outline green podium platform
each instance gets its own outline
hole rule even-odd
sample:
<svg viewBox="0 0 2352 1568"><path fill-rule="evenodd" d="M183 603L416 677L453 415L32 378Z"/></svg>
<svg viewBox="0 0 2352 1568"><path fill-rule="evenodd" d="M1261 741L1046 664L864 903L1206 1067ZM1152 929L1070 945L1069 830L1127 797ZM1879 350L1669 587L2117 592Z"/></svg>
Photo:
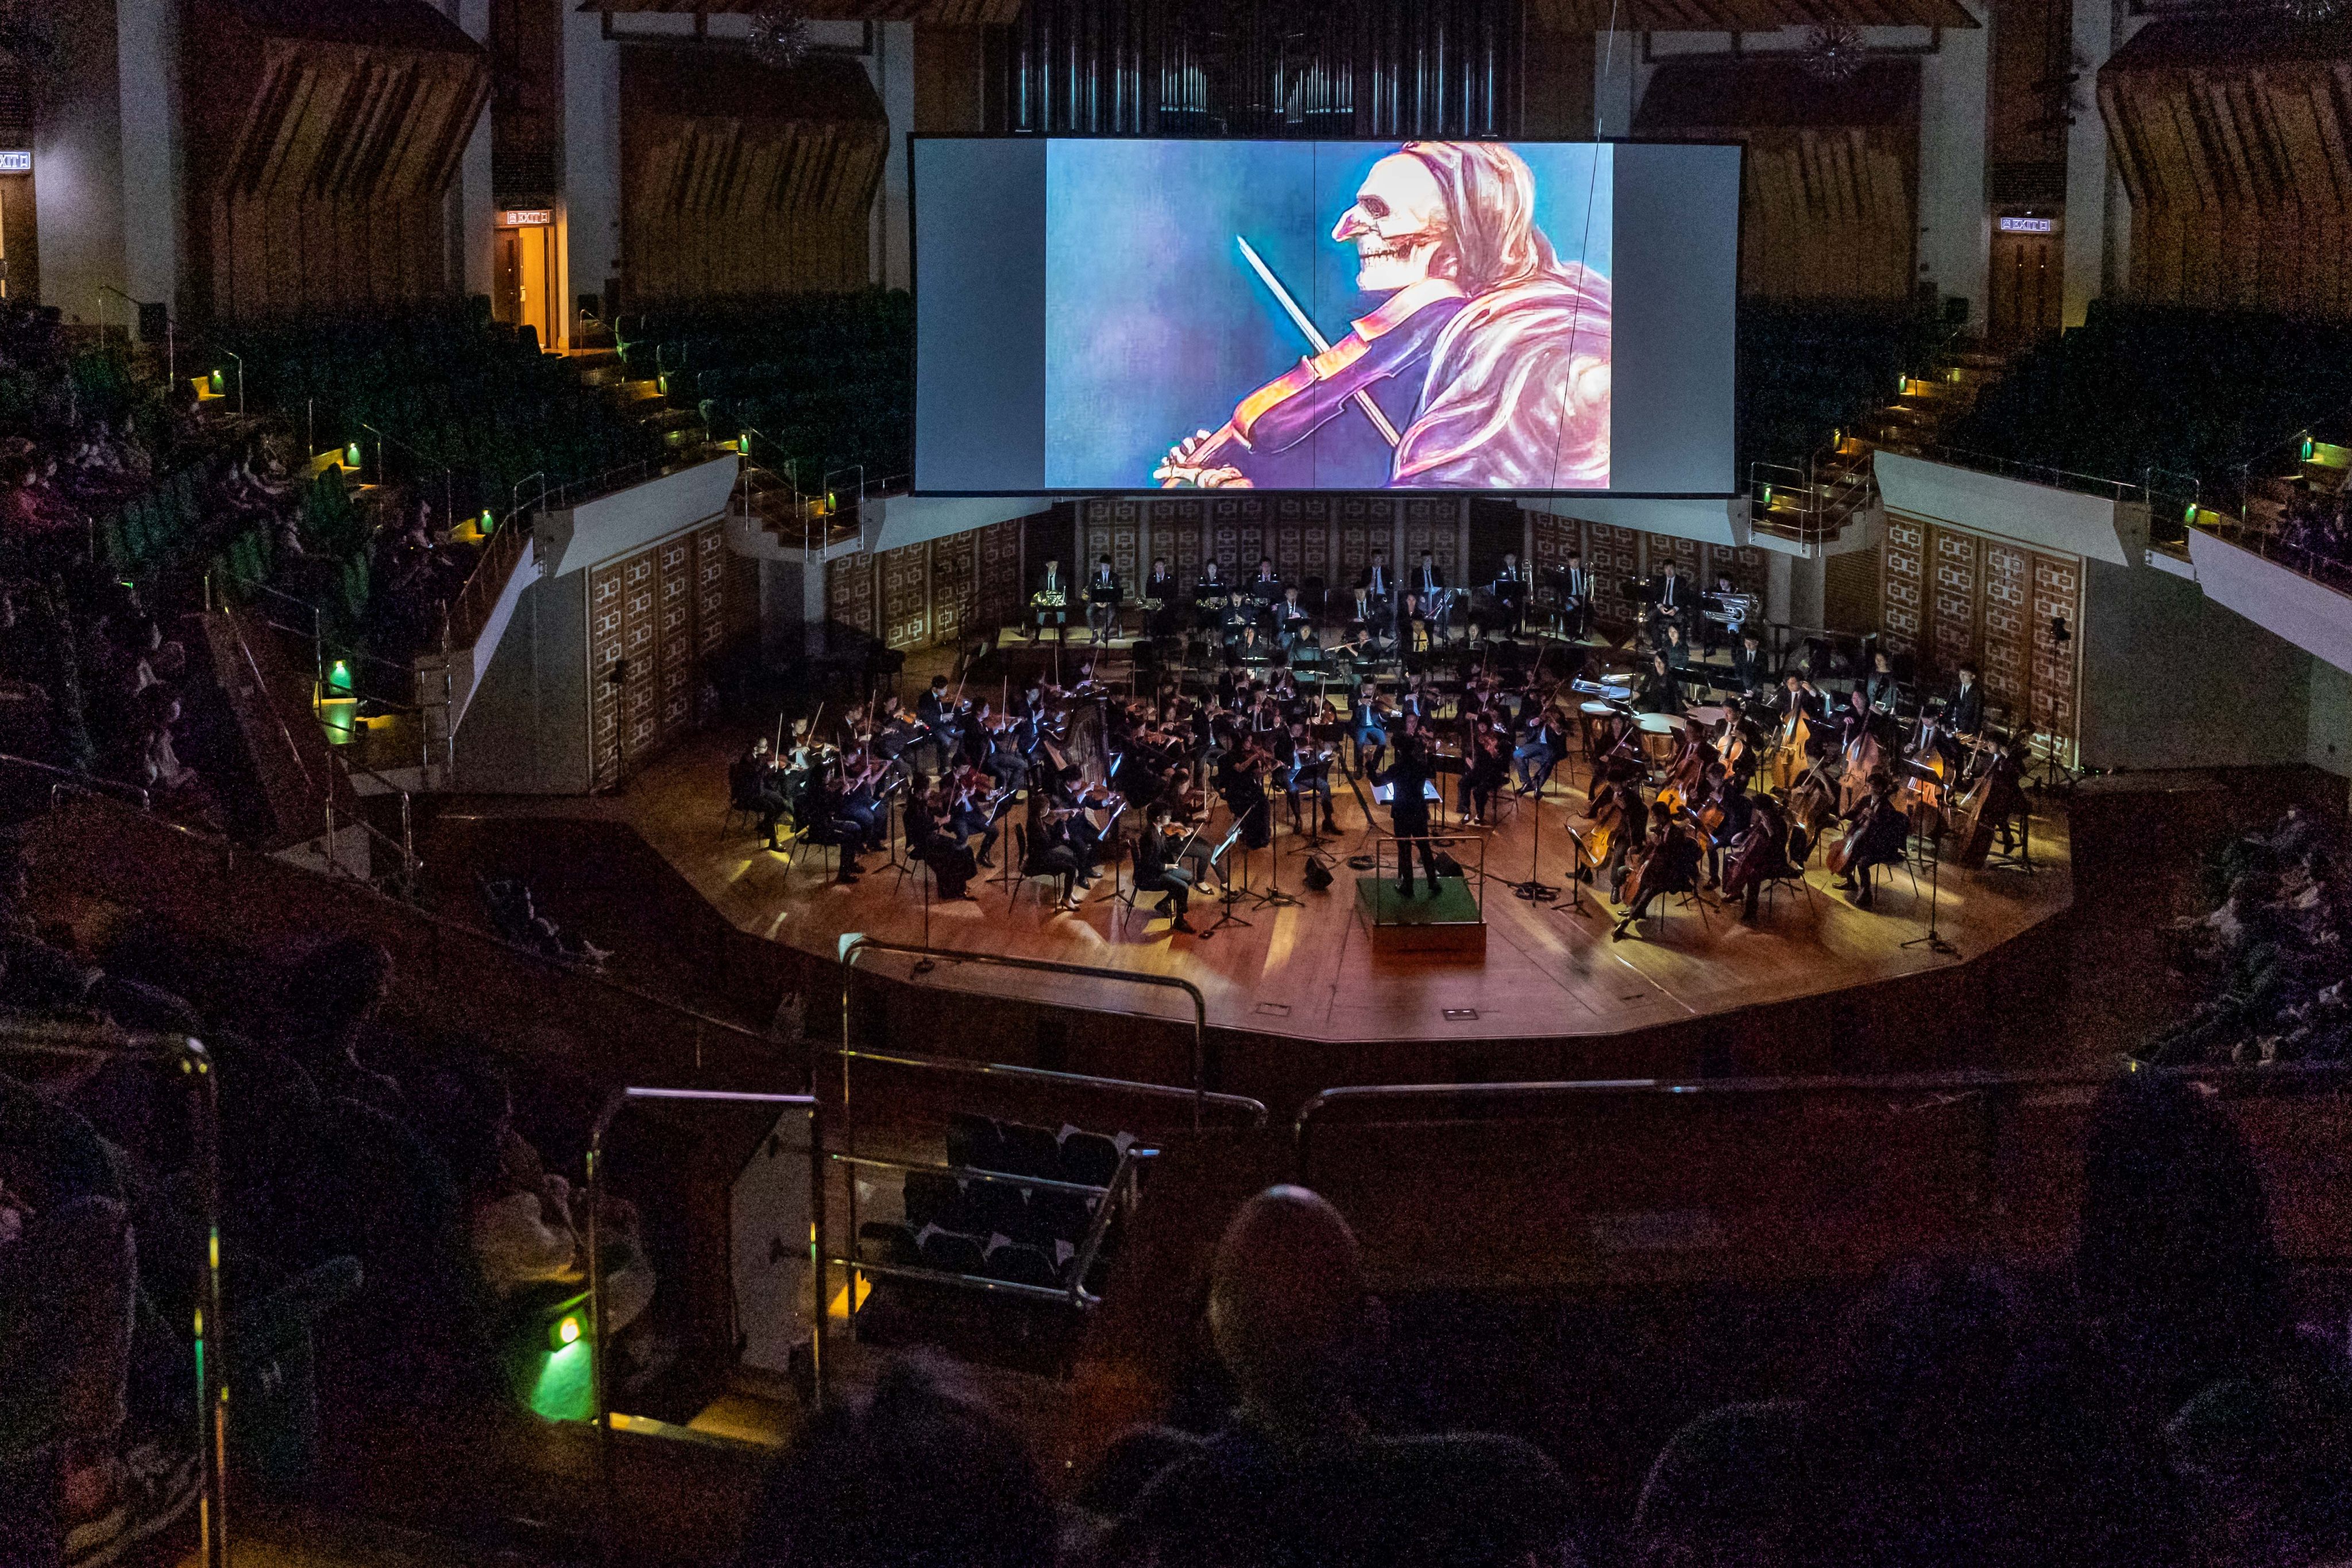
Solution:
<svg viewBox="0 0 2352 1568"><path fill-rule="evenodd" d="M1443 952L1484 957L1486 931L1480 905L1463 877L1449 877L1439 880L1437 897L1430 897L1428 881L1417 878L1412 898L1402 897L1393 879L1360 875L1357 881L1358 903L1365 914L1375 952Z"/></svg>

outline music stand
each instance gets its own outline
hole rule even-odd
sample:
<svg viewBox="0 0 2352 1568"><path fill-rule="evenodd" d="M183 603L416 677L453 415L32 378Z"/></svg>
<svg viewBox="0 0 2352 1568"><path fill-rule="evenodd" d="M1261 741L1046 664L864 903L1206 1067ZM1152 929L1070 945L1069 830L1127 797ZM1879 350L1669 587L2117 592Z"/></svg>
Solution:
<svg viewBox="0 0 2352 1568"><path fill-rule="evenodd" d="M1591 860L1591 855L1580 835L1564 824L1562 831L1566 832L1571 842L1571 873L1569 886L1571 895L1570 900L1554 903L1552 913L1571 914L1581 918L1585 913L1581 900L1582 869Z"/></svg>
<svg viewBox="0 0 2352 1568"><path fill-rule="evenodd" d="M1270 876L1268 889L1256 896L1255 907L1262 908L1298 907L1301 901L1279 889L1279 813L1274 810L1270 795L1260 808L1265 813L1269 830ZM1244 851L1244 874L1246 878L1247 855Z"/></svg>
<svg viewBox="0 0 2352 1568"><path fill-rule="evenodd" d="M1244 821L1237 818L1224 840L1211 853L1210 862L1218 867L1222 889L1219 898L1223 907L1219 919L1200 932L1199 940L1205 940L1228 926L1248 927L1253 923L1233 913L1236 902L1248 896L1248 857L1245 850L1243 857L1243 882L1238 887L1224 875L1224 858L1240 838L1244 830Z"/></svg>
<svg viewBox="0 0 2352 1568"><path fill-rule="evenodd" d="M1958 958L1959 950L1940 936L1937 923L1939 900L1940 844L1945 831L1939 823L1929 836L1931 880L1931 898L1928 928L1925 934L1899 944L1902 950L1923 946L1931 953Z"/></svg>
<svg viewBox="0 0 2352 1568"><path fill-rule="evenodd" d="M1529 875L1525 880L1510 884L1514 894L1522 900L1537 904L1550 903L1557 900L1558 887L1539 880L1539 865L1541 811L1543 796L1539 788L1533 797L1529 814L1534 825L1531 845Z"/></svg>

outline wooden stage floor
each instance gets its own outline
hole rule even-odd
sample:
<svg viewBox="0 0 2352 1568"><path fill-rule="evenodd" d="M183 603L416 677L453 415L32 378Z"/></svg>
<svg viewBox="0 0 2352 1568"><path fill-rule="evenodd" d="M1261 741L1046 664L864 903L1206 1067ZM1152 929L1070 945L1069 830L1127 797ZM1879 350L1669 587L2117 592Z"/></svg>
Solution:
<svg viewBox="0 0 2352 1568"><path fill-rule="evenodd" d="M1568 820L1581 826L1582 796L1555 779L1543 806L1541 879L1563 888L1559 905L1523 902L1505 884L1529 873L1532 802L1490 836L1484 956L1374 952L1345 857L1365 827L1363 814L1340 780L1334 886L1320 894L1302 889L1303 853L1284 828L1280 886L1301 900L1296 908L1236 908L1250 923L1202 938L1171 934L1167 920L1115 904L1108 868L1077 914L1055 914L1052 883L974 881L978 902L930 906L929 945L1182 978L1204 992L1210 1026L1327 1041L1578 1037L1615 1034L1900 977L1970 960L2070 908L2072 891L2063 816L2033 816L2035 872L1944 870L1938 923L1959 959L1902 944L1926 932L1931 883L1897 870L1880 884L1874 911L1853 909L1815 861L1810 900L1782 893L1752 928L1738 922L1736 906L1644 921L1636 940L1611 941L1615 912L1586 891L1582 915L1567 912ZM753 833L727 826L726 765L744 737L718 731L689 742L631 778L623 795L599 804L627 822L728 919L745 931L830 958L845 932L910 945L924 942L924 909L917 880L875 868L854 886L835 886L813 850L788 875L784 857L762 852ZM979 966L940 965L921 982L992 995L1172 1019L1191 1009L1172 990ZM1195 899L1192 922L1204 931L1220 911L1213 900ZM911 963L878 954L872 968L904 977ZM1253 884L1264 886L1268 855L1254 856Z"/></svg>

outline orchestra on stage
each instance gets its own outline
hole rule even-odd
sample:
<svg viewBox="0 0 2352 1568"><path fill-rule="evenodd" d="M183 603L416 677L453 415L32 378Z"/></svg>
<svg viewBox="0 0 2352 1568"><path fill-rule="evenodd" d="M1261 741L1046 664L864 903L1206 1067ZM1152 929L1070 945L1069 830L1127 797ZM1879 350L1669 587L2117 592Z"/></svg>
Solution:
<svg viewBox="0 0 2352 1568"><path fill-rule="evenodd" d="M907 702L891 691L759 740L733 764L730 802L755 821L768 850L823 849L839 882L856 882L877 854L941 901L973 900L989 880L1015 896L1034 879L1068 912L1105 877L1188 935L1195 900L1235 900L1259 876L1279 899L1280 857L1254 871L1252 856L1285 834L1361 863L1382 801L1402 859L1419 848L1430 894L1438 891L1430 807L1444 829L1493 830L1518 811L1559 803L1573 876L1620 907L1615 935L1632 937L1662 900L1719 900L1758 921L1760 899L1822 861L1858 909L1874 909L1881 868L1984 867L1998 850L2030 866L2020 737L2006 730L1970 666L1927 683L1883 648L1836 651L1764 622L1760 602L1723 579L1704 589L1673 564L1606 597L1634 615L1603 617L1595 576L1576 555L1538 574L1507 553L1489 580L1463 588L1425 552L1397 570L1377 552L1349 588L1285 580L1268 559L1229 579L1213 562L1188 584L1160 560L1131 587L1106 555L1073 576L1055 560L1040 573L1024 630L1036 651L1024 676L988 675L985 642ZM1362 838L1347 845L1335 805L1355 799ZM1073 598L1083 610L1091 647L1066 644ZM1400 893L1412 897L1412 863L1404 860Z"/></svg>

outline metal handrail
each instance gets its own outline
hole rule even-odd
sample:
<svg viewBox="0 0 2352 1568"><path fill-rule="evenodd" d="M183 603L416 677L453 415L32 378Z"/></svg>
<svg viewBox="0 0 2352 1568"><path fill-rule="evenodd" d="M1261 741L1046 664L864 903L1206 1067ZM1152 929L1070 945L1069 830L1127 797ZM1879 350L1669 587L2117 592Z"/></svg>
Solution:
<svg viewBox="0 0 2352 1568"><path fill-rule="evenodd" d="M1088 1089L1100 1089L1143 1097L1196 1099L1194 1091L1182 1088L1008 1064L982 1063L966 1059L845 1049L836 1054L847 1059L875 1062L981 1077L1014 1079ZM1200 1097L1208 1103L1242 1111L1249 1116L1251 1127L1263 1127L1269 1114L1265 1103L1246 1096L1213 1091Z"/></svg>
<svg viewBox="0 0 2352 1568"><path fill-rule="evenodd" d="M142 810L152 809L152 801L148 791L134 785L8 753L0 753L0 765L26 768L54 776L60 782L53 787L52 797L54 804L56 789L75 788L95 795L109 791L115 791L135 798Z"/></svg>
<svg viewBox="0 0 2352 1568"><path fill-rule="evenodd" d="M1627 1095L1756 1099L1834 1093L1962 1095L2105 1085L2116 1079L2117 1071L2053 1068L2013 1071L1962 1069L1929 1073L1684 1080L1650 1079L1341 1086L1323 1089L1306 1100L1293 1120L1293 1168L1302 1182L1309 1175L1312 1131L1326 1112L1337 1107L1381 1102L1405 1107L1432 1103L1461 1110L1475 1102L1534 1103ZM2159 1074L2221 1087L2274 1087L2352 1089L2352 1065L2289 1063L2263 1067L2161 1068L2126 1058L2122 1072ZM1400 1121L1352 1122L1357 1126L1442 1124L1442 1119L1413 1117ZM1541 1120L1540 1112L1514 1120Z"/></svg>
<svg viewBox="0 0 2352 1568"><path fill-rule="evenodd" d="M854 1123L848 1120L847 1059L855 1052L850 1041L852 985L857 960L864 953L893 953L918 958L926 967L942 962L1017 969L1181 991L1191 998L1194 1010L1193 1069L1194 1131L1200 1131L1209 1092L1206 1088L1205 995L1197 985L1176 977L1040 960L889 942L857 934L844 936L839 956L842 982L843 1068L845 1127L854 1132Z"/></svg>
<svg viewBox="0 0 2352 1568"><path fill-rule="evenodd" d="M491 536L463 587L442 605L444 658L454 648L467 646L488 624L489 607L501 594L531 539L530 531L516 525L519 521L511 513Z"/></svg>
<svg viewBox="0 0 2352 1568"><path fill-rule="evenodd" d="M230 1562L227 1514L227 1391L223 1360L226 1318L221 1287L220 1160L217 1076L206 1048L194 1037L68 1023L0 1023L0 1055L40 1055L98 1061L142 1059L175 1065L187 1082L192 1110L196 1196L205 1226L205 1253L198 1267L200 1284L193 1327L201 1473L199 1519L202 1560L206 1568L227 1568Z"/></svg>
<svg viewBox="0 0 2352 1568"><path fill-rule="evenodd" d="M362 880L331 878L338 885L378 900L404 919L417 921L476 946L487 943L541 968L559 972L694 1025L698 1030L707 1028L737 1037L763 1047L772 1044L772 1037L745 1026L710 1015L601 974L585 971L511 942L496 932L462 922L387 896ZM139 818L234 858L239 847L231 839L142 811ZM277 861L288 869L301 875L327 875L290 861ZM102 796L93 796L102 805L121 805Z"/></svg>
<svg viewBox="0 0 2352 1568"><path fill-rule="evenodd" d="M607 1513L605 1539L611 1540L609 1517L616 1494L613 1429L605 1372L606 1337L604 1331L604 1279L601 1241L603 1142L614 1121L629 1104L644 1100L806 1107L810 1116L812 1215L820 1216L825 1167L819 1123L822 1113L815 1096L810 1093L774 1093L631 1086L614 1089L607 1098L591 1131L586 1152L587 1235L585 1240L589 1269L589 1329L593 1415L597 1430L602 1500ZM820 1363L825 1301L819 1273L812 1328L812 1353ZM822 1231L813 1226L811 1239L812 1268L822 1250L816 1241ZM823 1383L817 1383L821 1405Z"/></svg>

